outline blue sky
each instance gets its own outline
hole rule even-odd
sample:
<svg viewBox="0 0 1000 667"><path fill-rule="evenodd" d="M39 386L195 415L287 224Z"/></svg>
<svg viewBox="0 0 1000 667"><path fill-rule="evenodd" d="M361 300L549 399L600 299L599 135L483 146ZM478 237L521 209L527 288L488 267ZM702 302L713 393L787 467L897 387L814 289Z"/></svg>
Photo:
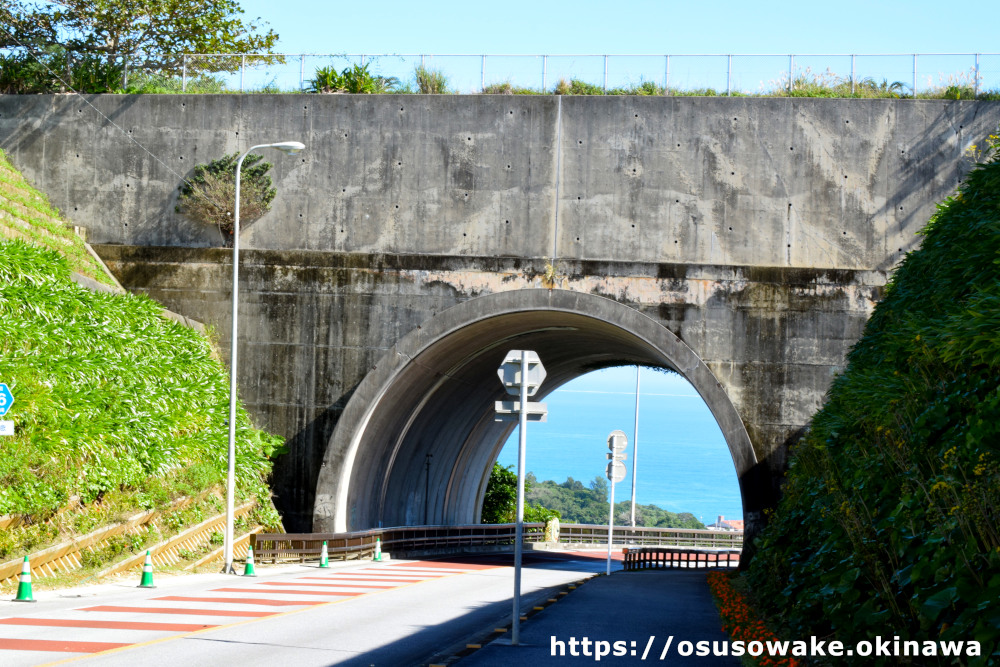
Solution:
<svg viewBox="0 0 1000 667"><path fill-rule="evenodd" d="M841 53L984 52L1000 50L996 37L995 1L974 0L953 5L924 1L843 0L839 2L667 1L598 2L555 0L510 0L503 2L435 1L329 2L325 0L244 0L241 4L248 16L259 16L281 35L280 50L293 53L606 53L673 54L688 53Z"/></svg>
<svg viewBox="0 0 1000 667"><path fill-rule="evenodd" d="M285 0L279 4L258 0L243 0L246 17L259 17L281 36L276 51L289 54L492 54L483 72L479 58L439 58L424 64L449 76L449 90L476 93L485 85L503 83L550 90L560 78L575 78L601 85L604 75L603 58L502 59L498 54L650 54L879 54L984 53L1000 51L992 22L974 18L992 16L994 3L976 0L960 4L961 15L943 15L941 3L844 0L838 3L717 1L700 3L646 0L620 3L511 0L502 4L446 0L420 2L332 3L321 0ZM731 80L726 59L675 58L668 65L663 58L609 60L608 87L651 82L676 88L732 88L750 93L776 88L788 71L788 56L770 58L733 58ZM924 88L955 83L956 75L969 78L974 59L921 57L914 78L912 57L856 59L854 75ZM250 87L271 83L286 91L296 89L319 67L333 66L338 70L351 63L341 60L308 59L302 64L295 60L246 81ZM801 58L793 62L796 72L850 75L851 58ZM407 82L420 59L377 58L371 71ZM986 57L980 65L985 89L1000 88L1000 56Z"/></svg>

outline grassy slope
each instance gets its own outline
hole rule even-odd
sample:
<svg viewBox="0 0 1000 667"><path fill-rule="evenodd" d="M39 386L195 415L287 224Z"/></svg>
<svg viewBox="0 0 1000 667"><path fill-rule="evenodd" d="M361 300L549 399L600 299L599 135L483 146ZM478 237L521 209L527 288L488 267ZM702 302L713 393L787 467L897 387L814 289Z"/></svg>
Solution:
<svg viewBox="0 0 1000 667"><path fill-rule="evenodd" d="M31 186L9 161L4 153L0 150L0 236L8 238L19 238L57 251L66 257L72 270L108 285L114 284L101 265L89 253L82 239L61 220L58 210L50 205L45 195Z"/></svg>
<svg viewBox="0 0 1000 667"><path fill-rule="evenodd" d="M996 649L1000 633L1000 161L995 157L971 173L960 193L944 202L926 227L922 246L904 260L849 358L848 367L831 388L826 404L795 453L781 504L761 540L748 578L763 611L785 624L790 637L831 636L847 641L897 636L913 639L980 640L986 654ZM1000 656L972 664L1000 664ZM918 664L939 664L928 657Z"/></svg>
<svg viewBox="0 0 1000 667"><path fill-rule="evenodd" d="M0 515L28 515L27 528L0 531L0 560L17 556L77 532L85 532L139 508L161 507L177 496L195 494L224 482L227 443L228 385L226 368L213 359L208 341L194 331L160 317L161 306L144 297L91 292L70 281L70 268L100 278L98 267L62 229L40 230L29 211L9 205L12 200L44 202L3 159L0 163L0 186L16 186L0 192L0 210L9 212L4 224L36 242L5 240L0 243L0 381L8 384L16 399L6 418L16 422L17 435L3 438L0 460ZM266 523L277 522L265 481L270 468L269 457L281 440L253 428L242 408L238 417L238 489L261 500L264 507L257 518Z"/></svg>

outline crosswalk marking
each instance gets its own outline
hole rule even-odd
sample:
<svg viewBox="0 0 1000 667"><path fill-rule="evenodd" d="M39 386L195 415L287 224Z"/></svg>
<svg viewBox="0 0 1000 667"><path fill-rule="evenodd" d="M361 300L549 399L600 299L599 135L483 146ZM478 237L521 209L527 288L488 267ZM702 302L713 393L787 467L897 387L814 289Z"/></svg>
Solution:
<svg viewBox="0 0 1000 667"><path fill-rule="evenodd" d="M321 576L297 576L285 581L250 581L243 579L234 585L206 590L200 595L162 595L124 605L100 605L52 612L61 616L83 615L78 618L16 617L0 618L0 651L22 651L27 656L54 652L90 654L166 639L179 635L287 613L284 608L294 611L320 605L331 604L404 586L496 566L437 564L418 560L412 564L396 563L390 566L370 566L355 570L325 573ZM94 639L118 639L122 641L77 641L16 636L19 628L45 632L48 627L56 638L60 629L77 628L93 631ZM174 623L163 620L111 620L119 614L155 616L168 615L187 617L193 622ZM213 623L200 623L198 617L212 617ZM137 639L134 631L153 633ZM253 594L238 597L228 594ZM246 606L263 608L252 611Z"/></svg>

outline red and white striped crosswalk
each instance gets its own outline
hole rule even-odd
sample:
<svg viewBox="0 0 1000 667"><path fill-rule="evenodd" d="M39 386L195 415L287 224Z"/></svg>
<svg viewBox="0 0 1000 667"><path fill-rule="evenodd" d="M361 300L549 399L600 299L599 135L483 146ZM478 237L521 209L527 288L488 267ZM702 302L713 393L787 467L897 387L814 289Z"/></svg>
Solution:
<svg viewBox="0 0 1000 667"><path fill-rule="evenodd" d="M343 570L314 568L285 577L266 580L234 578L226 585L190 594L167 595L148 589L141 589L125 603L88 605L73 609L0 617L0 664L15 667L45 664L67 657L98 653L296 611L320 605L340 602L444 577L495 567L487 565L425 561L413 561L369 565L360 569ZM5 604L1 613L31 611Z"/></svg>

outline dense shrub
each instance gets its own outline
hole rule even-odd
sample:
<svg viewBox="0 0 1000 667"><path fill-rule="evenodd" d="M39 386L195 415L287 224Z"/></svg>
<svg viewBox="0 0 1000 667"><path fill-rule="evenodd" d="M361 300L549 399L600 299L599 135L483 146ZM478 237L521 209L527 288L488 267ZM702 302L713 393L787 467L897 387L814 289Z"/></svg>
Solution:
<svg viewBox="0 0 1000 667"><path fill-rule="evenodd" d="M758 602L796 637L833 636L848 643L880 635L905 639L979 640L987 657L1000 639L1000 331L1000 163L995 156L970 173L959 193L943 202L924 230L922 247L907 256L894 275L863 336L850 353L846 371L833 383L826 404L795 451L781 503L761 539L748 577ZM1000 664L1000 659L984 657L969 664ZM919 664L939 664L929 658Z"/></svg>

